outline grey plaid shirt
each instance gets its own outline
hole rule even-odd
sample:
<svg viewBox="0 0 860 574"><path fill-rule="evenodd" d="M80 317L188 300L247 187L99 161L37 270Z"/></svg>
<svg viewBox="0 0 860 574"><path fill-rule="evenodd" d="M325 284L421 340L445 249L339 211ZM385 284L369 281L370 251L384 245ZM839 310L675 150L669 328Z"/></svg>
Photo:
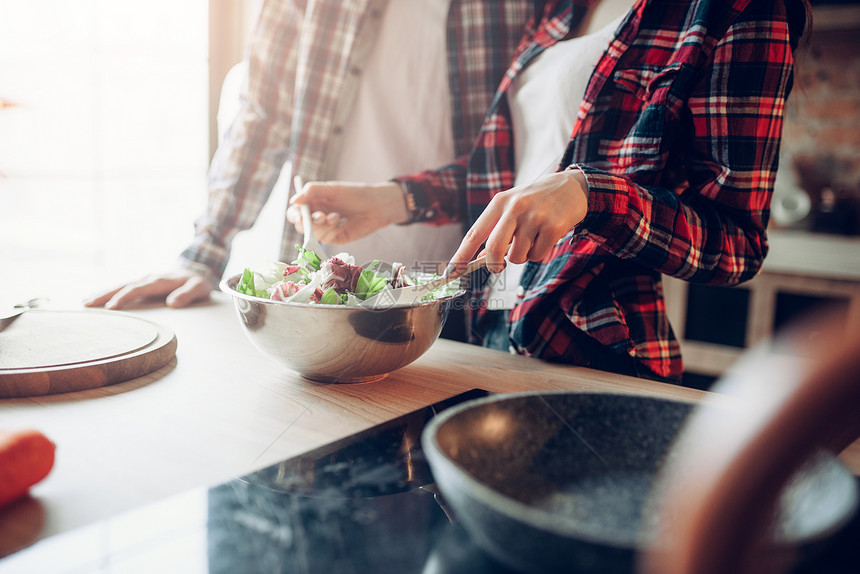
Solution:
<svg viewBox="0 0 860 574"><path fill-rule="evenodd" d="M196 222L194 242L181 253L180 264L206 273L217 282L226 267L233 236L253 225L287 162L291 162L290 182L296 173L306 180L330 179L338 161L344 122L350 113L360 82L360 71L373 45L388 0L266 0L263 4L247 51L248 83L242 94L241 108L214 157L209 174L209 196L206 211ZM448 68L455 150L457 155L469 151L500 81L515 50L533 6L529 0L451 0L447 28ZM285 224L280 257L287 261L295 255L294 245L300 241L291 224Z"/></svg>

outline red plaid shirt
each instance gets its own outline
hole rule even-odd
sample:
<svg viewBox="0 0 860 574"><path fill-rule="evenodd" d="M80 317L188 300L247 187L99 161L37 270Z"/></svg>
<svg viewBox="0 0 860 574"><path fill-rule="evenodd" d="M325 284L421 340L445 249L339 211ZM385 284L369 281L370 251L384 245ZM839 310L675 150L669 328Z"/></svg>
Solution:
<svg viewBox="0 0 860 574"><path fill-rule="evenodd" d="M225 269L234 235L252 227L286 164L291 166L288 181L297 173L307 181L332 179L339 156L342 128L351 111L360 81L359 71L371 52L387 3L394 0L264 0L247 50L248 82L242 96L242 106L215 154L209 172L209 199L205 213L196 221L194 242L181 254L180 264L206 273L217 280ZM470 149L496 89L515 50L533 10L531 0L451 0L447 22L447 54L455 153L464 154ZM285 225L280 258L288 261L295 257L295 245L302 242L292 225Z"/></svg>
<svg viewBox="0 0 860 574"><path fill-rule="evenodd" d="M660 283L662 274L704 284L735 285L755 276L767 251L766 228L777 163L785 100L791 85L793 62L784 5L773 0L637 0L591 77L560 169L582 168L588 183L588 215L554 247L544 262L527 264L521 282L521 298L511 314L510 336L519 352L550 360L589 364L575 342L584 333L609 349L632 356L637 363L659 377L674 378L683 372L679 346L668 321ZM461 218L473 223L494 194L514 186L513 136L506 92L515 77L533 58L574 30L588 7L576 2L549 1L540 20L531 22L495 98L471 153L446 168L402 178L416 198L420 220L446 221ZM480 338L484 281L473 286L473 336Z"/></svg>

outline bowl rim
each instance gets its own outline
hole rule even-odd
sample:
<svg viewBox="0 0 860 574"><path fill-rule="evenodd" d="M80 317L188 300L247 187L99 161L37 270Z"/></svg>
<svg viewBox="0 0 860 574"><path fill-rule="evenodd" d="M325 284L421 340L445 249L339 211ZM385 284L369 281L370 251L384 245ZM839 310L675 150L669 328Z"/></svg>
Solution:
<svg viewBox="0 0 860 574"><path fill-rule="evenodd" d="M383 309L375 309L367 306L351 305L336 305L275 301L242 293L235 290L229 283L237 284L242 274L238 273L222 279L218 285L221 291L236 298L255 303L286 307L340 310L365 310L378 312L393 309L405 309L429 306L452 300L465 294L465 290L459 289L451 295L436 299L414 303L404 303L388 306Z"/></svg>

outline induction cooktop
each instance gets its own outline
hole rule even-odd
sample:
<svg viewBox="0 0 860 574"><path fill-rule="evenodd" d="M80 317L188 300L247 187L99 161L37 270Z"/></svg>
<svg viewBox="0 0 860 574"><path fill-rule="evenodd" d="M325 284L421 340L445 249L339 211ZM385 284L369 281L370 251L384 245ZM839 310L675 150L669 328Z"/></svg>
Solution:
<svg viewBox="0 0 860 574"><path fill-rule="evenodd" d="M436 487L420 446L420 434L429 419L454 404L488 395L487 391L473 389L338 441L213 487L197 489L86 528L54 536L0 561L0 573L104 573L311 574L394 573L401 574L473 574L514 572L479 550L448 509ZM860 520L855 520L825 552L807 561L792 574L860 572L856 541L860 540Z"/></svg>

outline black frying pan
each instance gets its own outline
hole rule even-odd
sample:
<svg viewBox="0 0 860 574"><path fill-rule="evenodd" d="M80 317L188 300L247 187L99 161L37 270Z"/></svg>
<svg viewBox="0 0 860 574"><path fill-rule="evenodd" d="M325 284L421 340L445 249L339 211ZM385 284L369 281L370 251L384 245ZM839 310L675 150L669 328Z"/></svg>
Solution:
<svg viewBox="0 0 860 574"><path fill-rule="evenodd" d="M647 508L651 487L669 448L693 407L688 403L627 395L560 392L536 392L488 397L454 407L434 418L423 432L422 445L435 479L455 517L483 549L516 569L534 572L631 572L637 552L657 529L659 517ZM853 476L835 457L822 453L794 478L781 499L779 514L773 519L772 536L777 547L815 545L850 520L857 508L858 492Z"/></svg>

